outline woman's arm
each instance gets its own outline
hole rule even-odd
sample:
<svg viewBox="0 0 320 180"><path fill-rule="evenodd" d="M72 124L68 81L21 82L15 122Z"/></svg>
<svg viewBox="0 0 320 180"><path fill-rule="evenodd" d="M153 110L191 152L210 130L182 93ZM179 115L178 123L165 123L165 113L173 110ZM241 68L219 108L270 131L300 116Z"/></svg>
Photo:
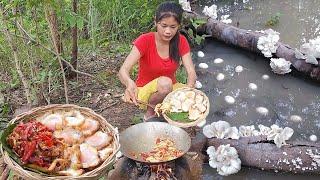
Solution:
<svg viewBox="0 0 320 180"><path fill-rule="evenodd" d="M137 105L137 93L138 93L136 84L135 83L130 77L130 71L135 64L137 63L141 56L139 51L136 46L133 46L132 50L126 58L123 64L120 69L118 74L119 78L122 83L122 84L126 86L124 97L125 102L129 102L133 103Z"/></svg>
<svg viewBox="0 0 320 180"><path fill-rule="evenodd" d="M190 52L186 53L186 54L182 56L182 63L185 68L186 69L188 78L187 79L187 85L188 87L192 87L192 89L195 85L196 78L197 78L194 66L192 61Z"/></svg>

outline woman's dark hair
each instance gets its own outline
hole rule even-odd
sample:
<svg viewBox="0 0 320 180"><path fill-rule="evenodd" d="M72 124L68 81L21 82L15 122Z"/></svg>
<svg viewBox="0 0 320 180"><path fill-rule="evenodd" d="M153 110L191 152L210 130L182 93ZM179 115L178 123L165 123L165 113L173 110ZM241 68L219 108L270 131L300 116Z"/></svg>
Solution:
<svg viewBox="0 0 320 180"><path fill-rule="evenodd" d="M170 17L174 17L176 21L180 24L182 20L183 9L182 9L181 5L171 1L167 1L160 4L157 8L156 14L155 16L155 20L157 23L163 19L164 18ZM170 40L169 49L169 54L170 58L175 60L175 61L179 62L180 58L179 49L179 32L177 32L174 37Z"/></svg>

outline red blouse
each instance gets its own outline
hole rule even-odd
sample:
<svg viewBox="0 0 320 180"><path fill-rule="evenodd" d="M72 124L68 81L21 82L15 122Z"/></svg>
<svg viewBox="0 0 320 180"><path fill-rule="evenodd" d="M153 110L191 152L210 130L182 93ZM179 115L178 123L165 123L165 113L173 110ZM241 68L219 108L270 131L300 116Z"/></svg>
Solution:
<svg viewBox="0 0 320 180"><path fill-rule="evenodd" d="M177 62L169 57L169 58L164 59L160 57L157 51L155 40L155 36L154 32L150 32L145 34L140 35L132 44L136 46L140 53L141 57L139 61L139 65L138 76L136 81L137 87L142 87L151 81L161 76L165 76L171 78L173 83L176 83L176 78L175 73L179 66ZM187 53L191 51L188 43L186 39L183 35L180 35L179 48L179 53L181 57Z"/></svg>

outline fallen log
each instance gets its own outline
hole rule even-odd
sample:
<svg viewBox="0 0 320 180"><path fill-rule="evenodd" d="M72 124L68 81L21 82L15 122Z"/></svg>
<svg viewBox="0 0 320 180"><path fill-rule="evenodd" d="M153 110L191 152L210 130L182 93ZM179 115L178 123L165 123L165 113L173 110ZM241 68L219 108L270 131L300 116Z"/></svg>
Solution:
<svg viewBox="0 0 320 180"><path fill-rule="evenodd" d="M209 18L207 23L197 28L197 33L202 34L207 34L212 36L212 38L222 41L227 44L242 48L262 55L261 51L257 47L257 43L260 36L264 35L263 33L250 31L248 30L238 28L228 24L223 23L219 21ZM277 51L273 55L278 58L283 58L291 62L293 67L297 70L298 74L301 74L311 78L317 82L320 82L320 67L312 64L306 63L304 59L296 59L294 49L288 45L281 42L276 43L278 46ZM188 18L197 18L202 19L205 17L192 13L187 13L186 16Z"/></svg>
<svg viewBox="0 0 320 180"><path fill-rule="evenodd" d="M303 142L297 141L291 141L286 143L288 144L279 148L271 141L267 141L266 136L255 136L251 137L242 137L238 140L228 139L220 139L214 138L208 139L208 146L213 146L217 148L221 145L225 144L229 144L237 150L242 165L247 166L255 167L264 170L273 170L276 172L280 171L298 173L313 173L320 174L320 143Z"/></svg>

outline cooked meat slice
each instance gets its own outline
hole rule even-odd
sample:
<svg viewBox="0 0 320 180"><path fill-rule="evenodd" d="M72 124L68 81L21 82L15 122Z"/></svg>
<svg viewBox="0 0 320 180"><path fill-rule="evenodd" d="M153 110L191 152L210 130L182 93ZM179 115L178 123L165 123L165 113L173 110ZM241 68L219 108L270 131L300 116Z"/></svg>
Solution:
<svg viewBox="0 0 320 180"><path fill-rule="evenodd" d="M97 166L100 162L97 149L89 145L89 144L84 143L80 145L81 159L82 167L84 168L88 168Z"/></svg>
<svg viewBox="0 0 320 180"><path fill-rule="evenodd" d="M85 142L90 145L98 149L99 150L107 146L111 143L112 139L112 136L110 136L107 134L101 131L99 131L97 132L91 136L87 138L86 138Z"/></svg>

